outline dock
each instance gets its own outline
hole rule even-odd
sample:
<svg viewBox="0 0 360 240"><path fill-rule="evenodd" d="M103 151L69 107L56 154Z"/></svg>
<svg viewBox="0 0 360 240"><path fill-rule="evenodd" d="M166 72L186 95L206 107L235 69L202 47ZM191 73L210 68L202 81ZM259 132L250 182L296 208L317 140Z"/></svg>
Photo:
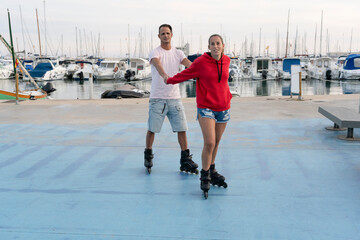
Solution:
<svg viewBox="0 0 360 240"><path fill-rule="evenodd" d="M343 95L304 96L302 101L285 97L232 98L231 117L220 144L216 162L216 169L227 178L228 188L211 187L208 199L204 199L200 186L199 175L186 174L179 171L180 151L176 137L166 119L160 134L155 135L154 152L154 165L150 176L143 165L143 154L147 129L148 99L51 100L20 101L19 106L13 101L0 100L0 239L78 239L82 240L99 239L228 239L325 240L360 239L360 142L340 141L337 136L345 133L325 130L333 123L318 113L318 106L343 106L358 112L360 94ZM189 129L187 134L189 147L194 161L201 166L202 136L196 117L196 104L194 98L183 98ZM354 129L354 135L360 136L359 129Z"/></svg>

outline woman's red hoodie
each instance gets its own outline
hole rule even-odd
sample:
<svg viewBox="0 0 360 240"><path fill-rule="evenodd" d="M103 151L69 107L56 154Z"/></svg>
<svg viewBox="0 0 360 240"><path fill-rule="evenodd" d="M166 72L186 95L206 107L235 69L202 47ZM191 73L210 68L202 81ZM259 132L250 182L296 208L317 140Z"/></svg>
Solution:
<svg viewBox="0 0 360 240"><path fill-rule="evenodd" d="M196 78L196 92L197 108L208 108L214 111L224 111L230 109L230 103L232 97L228 83L230 59L228 56L224 55L218 61L211 57L208 53L205 53L199 57L192 63L190 67L172 77L168 78L167 83L174 84L182 82L191 79Z"/></svg>

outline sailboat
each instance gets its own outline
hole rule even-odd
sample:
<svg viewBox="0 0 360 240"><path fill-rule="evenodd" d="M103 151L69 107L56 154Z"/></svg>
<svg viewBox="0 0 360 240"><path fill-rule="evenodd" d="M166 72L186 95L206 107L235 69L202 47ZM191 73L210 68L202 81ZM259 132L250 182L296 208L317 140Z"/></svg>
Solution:
<svg viewBox="0 0 360 240"><path fill-rule="evenodd" d="M36 86L36 89L27 90L23 91L18 91L18 81L16 78L16 91L10 91L0 90L0 99L36 99L44 98L47 96L47 92L44 90L39 88L39 87L36 83L32 78L30 78L31 82ZM26 69L19 60L15 53L13 49L13 45L9 45L3 37L4 36L0 35L0 40L5 46L12 55L13 56L14 66L14 73L16 76L16 64L17 62L24 73L31 77L27 70ZM8 11L9 26L10 32L11 44L12 42L11 26L10 19L10 12Z"/></svg>

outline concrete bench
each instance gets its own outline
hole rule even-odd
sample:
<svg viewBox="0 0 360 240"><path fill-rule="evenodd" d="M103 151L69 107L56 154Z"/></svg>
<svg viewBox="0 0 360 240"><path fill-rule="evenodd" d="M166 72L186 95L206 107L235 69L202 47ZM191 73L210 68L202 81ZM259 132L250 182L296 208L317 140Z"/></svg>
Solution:
<svg viewBox="0 0 360 240"><path fill-rule="evenodd" d="M343 130L340 128L347 128L347 136L342 136L338 137L341 139L348 140L360 140L360 139L355 139L353 135L354 129L355 128L360 128L360 114L350 109L342 107L338 107L329 106L325 107L319 107L317 111L326 117L333 122L334 122L334 130Z"/></svg>

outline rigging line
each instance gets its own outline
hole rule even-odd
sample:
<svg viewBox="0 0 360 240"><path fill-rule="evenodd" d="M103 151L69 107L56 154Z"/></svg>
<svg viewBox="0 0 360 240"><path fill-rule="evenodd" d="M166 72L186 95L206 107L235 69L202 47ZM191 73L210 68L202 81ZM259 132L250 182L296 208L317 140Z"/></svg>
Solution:
<svg viewBox="0 0 360 240"><path fill-rule="evenodd" d="M30 47L30 49L32 49L34 53L36 52L34 43L33 43L31 38L27 27L26 22L23 22L24 26L25 26L26 36L27 37L29 41L27 41L27 43L28 43ZM30 46L29 42L32 44Z"/></svg>
<svg viewBox="0 0 360 240"><path fill-rule="evenodd" d="M53 48L55 47L51 46L52 42L51 43L51 38L47 33L45 30L45 26L41 26L40 29L45 37L46 37L46 39L45 43L48 48L49 46L50 51L53 56L55 56L53 52Z"/></svg>

